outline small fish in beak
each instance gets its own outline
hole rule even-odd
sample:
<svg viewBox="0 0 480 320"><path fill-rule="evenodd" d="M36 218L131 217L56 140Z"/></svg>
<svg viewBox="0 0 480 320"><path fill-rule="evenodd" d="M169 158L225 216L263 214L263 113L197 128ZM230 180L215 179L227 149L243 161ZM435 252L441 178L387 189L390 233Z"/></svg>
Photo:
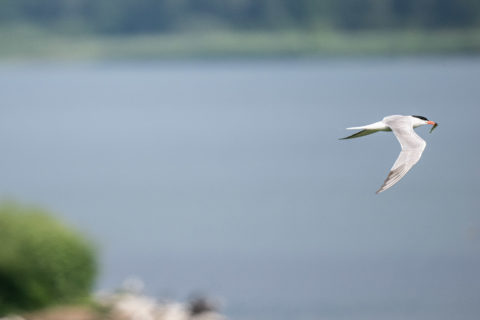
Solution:
<svg viewBox="0 0 480 320"><path fill-rule="evenodd" d="M427 123L432 125L432 127L430 131L429 132L429 133L433 133L432 132L438 125L439 124L433 121L428 121Z"/></svg>

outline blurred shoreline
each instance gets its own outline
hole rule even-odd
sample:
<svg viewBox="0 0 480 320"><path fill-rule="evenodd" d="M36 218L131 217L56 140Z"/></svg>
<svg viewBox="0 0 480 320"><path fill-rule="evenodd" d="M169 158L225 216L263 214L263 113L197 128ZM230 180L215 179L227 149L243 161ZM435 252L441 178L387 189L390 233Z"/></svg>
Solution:
<svg viewBox="0 0 480 320"><path fill-rule="evenodd" d="M64 61L157 60L239 58L245 59L254 58L327 58L332 57L393 56L450 55L480 55L480 29L422 30L394 30L345 32L329 30L319 30L303 31L299 30L265 31L239 31L221 30L194 32L163 33L128 35L103 35L91 33L80 33L76 34L53 32L35 27L21 25L13 27L0 27L0 62L51 61Z"/></svg>

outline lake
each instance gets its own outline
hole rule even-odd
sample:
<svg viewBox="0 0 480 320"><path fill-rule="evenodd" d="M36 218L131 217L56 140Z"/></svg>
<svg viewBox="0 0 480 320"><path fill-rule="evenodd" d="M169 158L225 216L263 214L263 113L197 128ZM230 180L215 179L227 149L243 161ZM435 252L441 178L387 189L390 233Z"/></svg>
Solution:
<svg viewBox="0 0 480 320"><path fill-rule="evenodd" d="M372 58L312 60L306 59L79 63L73 64L47 63L0 65L0 148L0 194L4 198L45 207L70 224L85 232L98 244L103 267L97 286L101 290L118 287L126 277L135 276L144 279L148 293L162 299L187 299L193 294L203 294L219 299L223 311L232 319L383 319L478 319L480 315L480 151L478 121L480 117L480 57L441 57ZM379 195L375 194L401 149L393 134L382 132L355 140L337 140L351 133L344 128L368 124L392 114L419 114L439 123L439 127L430 135L426 126L416 130L428 142L422 159L396 186Z"/></svg>

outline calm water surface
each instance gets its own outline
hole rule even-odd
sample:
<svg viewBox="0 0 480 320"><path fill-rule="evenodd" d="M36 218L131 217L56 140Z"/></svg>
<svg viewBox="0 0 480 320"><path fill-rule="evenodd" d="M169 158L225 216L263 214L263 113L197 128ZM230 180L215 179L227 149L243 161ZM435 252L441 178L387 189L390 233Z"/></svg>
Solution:
<svg viewBox="0 0 480 320"><path fill-rule="evenodd" d="M203 62L0 65L0 151L0 196L49 208L64 220L89 234L100 245L103 269L98 288L114 288L132 274L145 280L148 292L161 298L187 299L191 293L202 293L222 299L224 312L232 319L480 319L480 152L478 121L480 114L480 59L469 57L443 58L402 58L398 59L234 61ZM416 130L429 143L420 162L397 186L380 195L375 194L400 150L392 134L382 133L347 142L336 140L349 133L343 128L371 123L391 114L419 114L441 124L431 135L425 127Z"/></svg>

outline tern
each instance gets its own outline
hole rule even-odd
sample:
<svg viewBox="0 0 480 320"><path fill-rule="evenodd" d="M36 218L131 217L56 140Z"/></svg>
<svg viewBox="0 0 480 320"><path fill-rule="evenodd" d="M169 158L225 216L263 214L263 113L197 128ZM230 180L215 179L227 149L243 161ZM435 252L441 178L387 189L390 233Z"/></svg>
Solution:
<svg viewBox="0 0 480 320"><path fill-rule="evenodd" d="M432 125L430 133L439 125L435 122L429 120L425 117L416 115L392 115L386 117L382 120L369 125L347 128L347 130L362 130L354 134L341 139L349 139L361 137L381 131L392 131L401 145L401 151L383 184L377 192L377 194L388 189L398 182L419 160L426 146L426 142L419 136L415 133L414 128L427 124Z"/></svg>

